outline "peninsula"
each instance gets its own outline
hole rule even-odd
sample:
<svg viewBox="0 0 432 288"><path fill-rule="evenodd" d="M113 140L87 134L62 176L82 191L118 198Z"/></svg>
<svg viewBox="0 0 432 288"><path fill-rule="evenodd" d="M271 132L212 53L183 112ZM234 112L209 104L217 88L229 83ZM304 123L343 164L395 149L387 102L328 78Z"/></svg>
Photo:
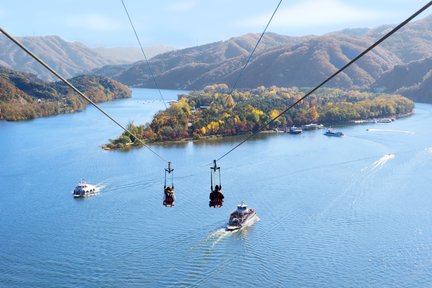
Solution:
<svg viewBox="0 0 432 288"><path fill-rule="evenodd" d="M151 123L137 126L132 123L128 123L128 129L138 137L148 143L189 140L215 136L230 136L243 134L251 131L255 131L262 125L278 115L285 109L303 96L304 92L298 88L283 88L274 86L267 88L263 86L249 90L236 90L229 94L228 86L224 84L207 85L203 90L190 92L186 95L179 95L177 102L171 104L166 110L157 112ZM295 125L300 125L312 123L335 124L348 123L355 120L388 117L396 117L413 112L414 104L411 100L399 95L381 94L333 88L321 89L318 94L313 94L265 128L269 130ZM142 145L139 141L135 141L134 137L125 132L117 138L112 140L102 148L109 150L114 149L128 149L132 147Z"/></svg>

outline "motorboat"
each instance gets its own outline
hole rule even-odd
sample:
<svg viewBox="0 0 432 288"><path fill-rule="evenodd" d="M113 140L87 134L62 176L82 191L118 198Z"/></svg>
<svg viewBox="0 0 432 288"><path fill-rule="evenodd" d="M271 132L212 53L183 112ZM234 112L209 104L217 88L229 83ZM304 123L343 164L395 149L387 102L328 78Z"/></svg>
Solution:
<svg viewBox="0 0 432 288"><path fill-rule="evenodd" d="M334 131L333 129L329 129L323 134L327 136L340 137L344 136L344 134L343 133L339 131Z"/></svg>
<svg viewBox="0 0 432 288"><path fill-rule="evenodd" d="M244 203L242 202L241 204L237 205L237 209L233 211L230 215L230 217L227 225L226 228L227 231L234 231L239 230L254 223L254 220L257 218L256 213L254 209L250 208Z"/></svg>
<svg viewBox="0 0 432 288"><path fill-rule="evenodd" d="M290 128L288 133L293 134L298 134L302 133L302 129L298 127L294 126L290 127Z"/></svg>
<svg viewBox="0 0 432 288"><path fill-rule="evenodd" d="M81 180L78 184L73 191L73 197L76 198L82 198L95 194L97 191L96 186L87 183L83 180Z"/></svg>

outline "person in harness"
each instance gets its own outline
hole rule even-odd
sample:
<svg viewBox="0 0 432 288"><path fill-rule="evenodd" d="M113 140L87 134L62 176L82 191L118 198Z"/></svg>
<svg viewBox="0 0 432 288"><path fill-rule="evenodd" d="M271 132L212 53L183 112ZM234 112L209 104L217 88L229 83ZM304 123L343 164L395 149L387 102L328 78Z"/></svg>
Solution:
<svg viewBox="0 0 432 288"><path fill-rule="evenodd" d="M217 166L216 161L215 159L213 162L214 163L213 167L210 167L211 171L211 192L209 196L210 200L209 203L209 207L212 208L220 208L223 204L224 195L221 191L221 184L220 167ZM217 184L214 186L214 190L213 188L213 184ZM217 179L219 180L217 183Z"/></svg>
<svg viewBox="0 0 432 288"><path fill-rule="evenodd" d="M164 198L163 205L168 206L174 206L175 196L173 187L167 186L169 187L165 187L164 192Z"/></svg>
<svg viewBox="0 0 432 288"><path fill-rule="evenodd" d="M175 197L174 188L173 173L174 169L171 168L171 162L168 162L168 168L165 168L165 179L164 192L164 196L163 205L167 207L171 207L174 206ZM167 174L170 174L171 176L171 186L167 185Z"/></svg>
<svg viewBox="0 0 432 288"><path fill-rule="evenodd" d="M223 203L224 196L219 185L215 185L215 186L214 190L210 193L210 201L209 206L212 207L220 207L224 204Z"/></svg>

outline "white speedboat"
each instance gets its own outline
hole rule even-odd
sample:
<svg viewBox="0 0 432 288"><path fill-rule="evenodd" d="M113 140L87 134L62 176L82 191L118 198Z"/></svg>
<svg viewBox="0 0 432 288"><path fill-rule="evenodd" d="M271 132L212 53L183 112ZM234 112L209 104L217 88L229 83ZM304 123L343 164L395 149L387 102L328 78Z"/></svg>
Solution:
<svg viewBox="0 0 432 288"><path fill-rule="evenodd" d="M242 202L241 204L237 205L237 209L233 211L230 215L230 217L227 225L226 228L227 231L233 231L241 229L254 223L254 220L257 218L256 213L254 209L246 207L248 206Z"/></svg>
<svg viewBox="0 0 432 288"><path fill-rule="evenodd" d="M95 194L97 191L96 186L87 183L83 180L81 181L80 181L73 191L73 197L76 198L82 198Z"/></svg>

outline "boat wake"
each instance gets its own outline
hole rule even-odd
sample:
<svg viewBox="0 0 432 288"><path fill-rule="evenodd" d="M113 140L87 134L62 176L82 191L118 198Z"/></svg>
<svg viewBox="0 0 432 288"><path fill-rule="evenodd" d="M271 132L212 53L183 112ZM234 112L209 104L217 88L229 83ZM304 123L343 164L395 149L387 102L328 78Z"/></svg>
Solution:
<svg viewBox="0 0 432 288"><path fill-rule="evenodd" d="M226 237L232 234L232 232L230 231L226 231L225 227L221 228L219 228L216 230L210 233L207 238L207 241L209 241L213 244L211 244L211 248L212 248L216 245L222 240Z"/></svg>
<svg viewBox="0 0 432 288"><path fill-rule="evenodd" d="M370 190L369 186L375 176L377 171L381 169L391 160L395 158L395 154L385 154L377 160L371 164L362 169L360 173L354 176L351 181L342 192L337 195L329 203L316 217L317 220L321 220L336 207L348 207L349 211L351 211L353 216L355 213L355 208L357 204L366 193Z"/></svg>
<svg viewBox="0 0 432 288"><path fill-rule="evenodd" d="M372 132L385 132L402 133L412 135L416 134L415 133L411 131L405 130L400 130L386 129L382 129L371 128L367 129L367 131Z"/></svg>
<svg viewBox="0 0 432 288"><path fill-rule="evenodd" d="M395 157L395 154L386 154L379 159L372 163L372 165L361 170L364 171L375 171L380 169L383 168L386 163L392 159L396 158Z"/></svg>
<svg viewBox="0 0 432 288"><path fill-rule="evenodd" d="M260 218L256 215L252 218L240 229L232 231L228 231L225 226L221 227L216 230L211 232L207 237L206 241L210 241L212 244L212 248L225 238L234 234L241 233L241 234L246 233L249 228L259 221L260 221Z"/></svg>
<svg viewBox="0 0 432 288"><path fill-rule="evenodd" d="M95 193L98 193L101 192L105 187L106 189L106 185L101 183L97 184L95 186Z"/></svg>

